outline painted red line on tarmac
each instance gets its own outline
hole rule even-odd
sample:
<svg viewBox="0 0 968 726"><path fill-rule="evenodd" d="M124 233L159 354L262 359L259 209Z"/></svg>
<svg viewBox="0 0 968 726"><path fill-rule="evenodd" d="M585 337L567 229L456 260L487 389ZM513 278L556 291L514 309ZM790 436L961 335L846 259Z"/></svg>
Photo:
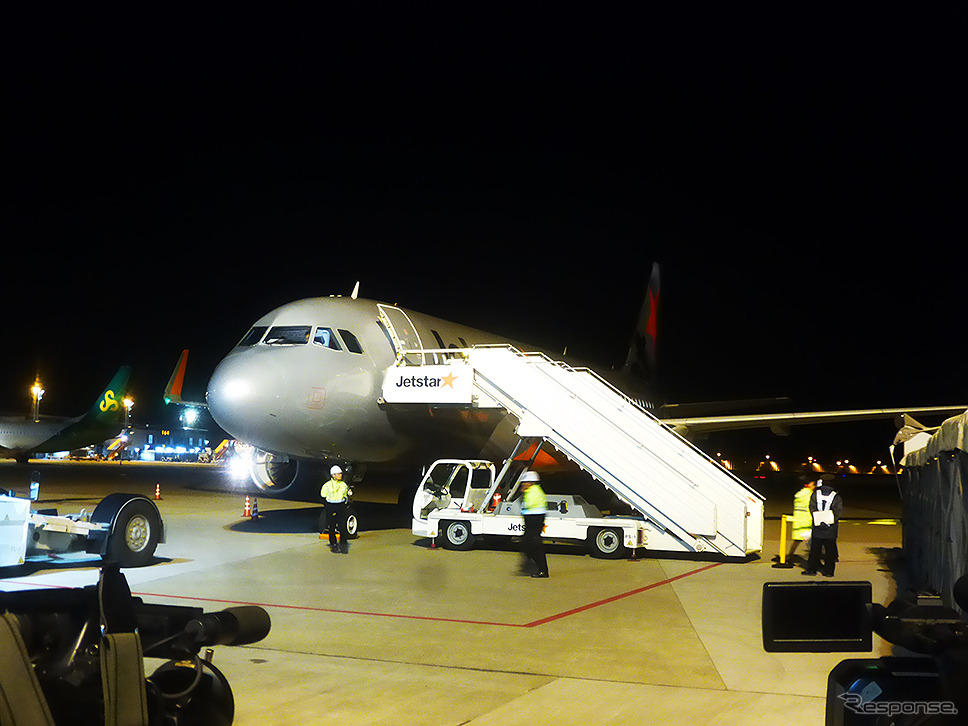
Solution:
<svg viewBox="0 0 968 726"><path fill-rule="evenodd" d="M518 628L534 628L552 622L674 582L724 564L720 562L710 564L682 574L604 599L526 623L511 623L429 616L413 615L306 606L231 600L155 593L132 593L140 597L163 598L201 602L209 602L230 605L254 605L266 608L274 608L329 613L450 623Z"/></svg>
<svg viewBox="0 0 968 726"><path fill-rule="evenodd" d="M306 606L231 600L190 596L173 595L158 593L132 593L142 597L164 598L235 605L253 605L265 608L273 608L342 614L371 616L389 618L407 619L464 624L484 625L510 627L527 627L526 625L511 623L506 623L439 617L376 612Z"/></svg>
<svg viewBox="0 0 968 726"><path fill-rule="evenodd" d="M659 582L654 583L592 603L575 608L564 612L527 623L522 627L536 627L588 610L635 595L682 579L692 575L700 573L723 564L722 562L717 562L667 579Z"/></svg>

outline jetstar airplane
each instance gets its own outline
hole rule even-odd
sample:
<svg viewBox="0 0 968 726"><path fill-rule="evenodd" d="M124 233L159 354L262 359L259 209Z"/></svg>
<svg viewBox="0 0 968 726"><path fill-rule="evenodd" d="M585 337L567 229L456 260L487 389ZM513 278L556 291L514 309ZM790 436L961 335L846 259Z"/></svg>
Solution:
<svg viewBox="0 0 968 726"><path fill-rule="evenodd" d="M131 367L122 366L86 413L76 418L41 416L37 422L29 417L0 417L0 457L14 458L21 463L26 463L32 453L52 453L85 447L102 442L118 433L123 425L123 398Z"/></svg>
<svg viewBox="0 0 968 726"><path fill-rule="evenodd" d="M537 348L466 326L377 301L357 298L358 286L350 297L311 298L283 305L259 319L216 368L208 384L207 403L214 420L229 434L259 450L250 467L254 483L271 495L318 482L319 465L337 462L350 469L357 480L368 470L422 465L442 457L500 458L510 452L515 440L511 417L499 410L386 404L380 400L384 375L400 354L419 349L467 348L479 344L510 344L526 352ZM781 434L790 425L891 417L907 413L957 413L966 407L948 407L707 416L688 415L697 405L659 406L649 380L655 366L655 340L659 285L658 267L654 265L648 292L625 364L619 371L595 371L675 430L689 436L727 429L769 427ZM166 399L180 404L187 355L184 351L166 390ZM722 412L725 404L711 404Z"/></svg>

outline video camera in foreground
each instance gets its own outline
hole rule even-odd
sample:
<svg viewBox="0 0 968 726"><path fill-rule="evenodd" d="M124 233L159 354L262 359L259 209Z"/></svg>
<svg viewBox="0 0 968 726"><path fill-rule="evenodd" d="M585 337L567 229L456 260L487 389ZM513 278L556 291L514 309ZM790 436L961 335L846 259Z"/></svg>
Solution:
<svg viewBox="0 0 968 726"><path fill-rule="evenodd" d="M211 662L211 645L246 645L262 640L270 631L270 617L264 609L254 606L235 607L211 614L194 607L147 604L131 594L126 580L117 565L107 565L101 572L98 585L81 588L0 593L0 724L65 725L144 724L148 726L230 726L234 717L234 700L227 679ZM145 657L168 660L145 678Z"/></svg>
<svg viewBox="0 0 968 726"><path fill-rule="evenodd" d="M875 725L880 726L928 726L968 723L968 624L955 609L945 606L939 596L911 593L901 596L885 607L872 601L870 582L828 582L808 583L776 582L764 584L762 606L763 645L767 652L851 652L872 650L872 632L916 655L844 660L828 676L825 723L829 726ZM953 589L954 601L964 611L968 611L968 575L958 580Z"/></svg>

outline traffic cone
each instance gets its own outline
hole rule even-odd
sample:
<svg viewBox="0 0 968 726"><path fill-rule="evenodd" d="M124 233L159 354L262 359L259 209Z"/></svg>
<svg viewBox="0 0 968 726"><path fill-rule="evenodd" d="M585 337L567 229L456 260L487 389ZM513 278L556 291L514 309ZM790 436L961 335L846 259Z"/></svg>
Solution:
<svg viewBox="0 0 968 726"><path fill-rule="evenodd" d="M154 498L156 500L162 500L162 497L160 491L160 483L157 483L156 486Z"/></svg>
<svg viewBox="0 0 968 726"><path fill-rule="evenodd" d="M242 516L244 518L253 516L252 515L250 501L250 497L247 495L245 499L244 510Z"/></svg>
<svg viewBox="0 0 968 726"><path fill-rule="evenodd" d="M254 519L259 518L260 516L258 508L257 498L253 498L252 503L251 518Z"/></svg>

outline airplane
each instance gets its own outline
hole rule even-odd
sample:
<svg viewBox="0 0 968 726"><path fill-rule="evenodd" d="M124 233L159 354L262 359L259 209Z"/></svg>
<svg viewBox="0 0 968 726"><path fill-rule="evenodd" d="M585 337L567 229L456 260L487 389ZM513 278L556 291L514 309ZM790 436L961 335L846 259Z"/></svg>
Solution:
<svg viewBox="0 0 968 726"><path fill-rule="evenodd" d="M130 366L122 366L85 414L74 418L47 416L41 416L37 421L25 416L0 418L0 458L13 458L19 463L26 463L33 453L51 453L76 449L99 443L118 433L123 425L123 398L130 372Z"/></svg>
<svg viewBox="0 0 968 726"><path fill-rule="evenodd" d="M513 424L502 410L389 405L380 401L384 374L399 356L414 350L465 348L485 344L505 344L562 359L536 347L467 326L386 303L358 298L359 282L351 295L303 299L280 306L258 319L213 371L206 392L207 406L215 422L231 436L257 449L249 472L254 483L269 496L291 493L318 481L319 471L337 462L357 481L368 471L419 466L442 457L469 458L512 450L514 441ZM695 415L697 404L660 405L650 379L655 370L655 344L659 289L659 267L655 265L626 361L620 370L593 370L670 427L690 438L720 430L767 427L782 435L792 425L894 417L904 414L951 414L965 410L966 406L790 413ZM165 400L185 404L181 397L188 351L183 352L166 389ZM718 402L712 409L724 410L741 402Z"/></svg>

